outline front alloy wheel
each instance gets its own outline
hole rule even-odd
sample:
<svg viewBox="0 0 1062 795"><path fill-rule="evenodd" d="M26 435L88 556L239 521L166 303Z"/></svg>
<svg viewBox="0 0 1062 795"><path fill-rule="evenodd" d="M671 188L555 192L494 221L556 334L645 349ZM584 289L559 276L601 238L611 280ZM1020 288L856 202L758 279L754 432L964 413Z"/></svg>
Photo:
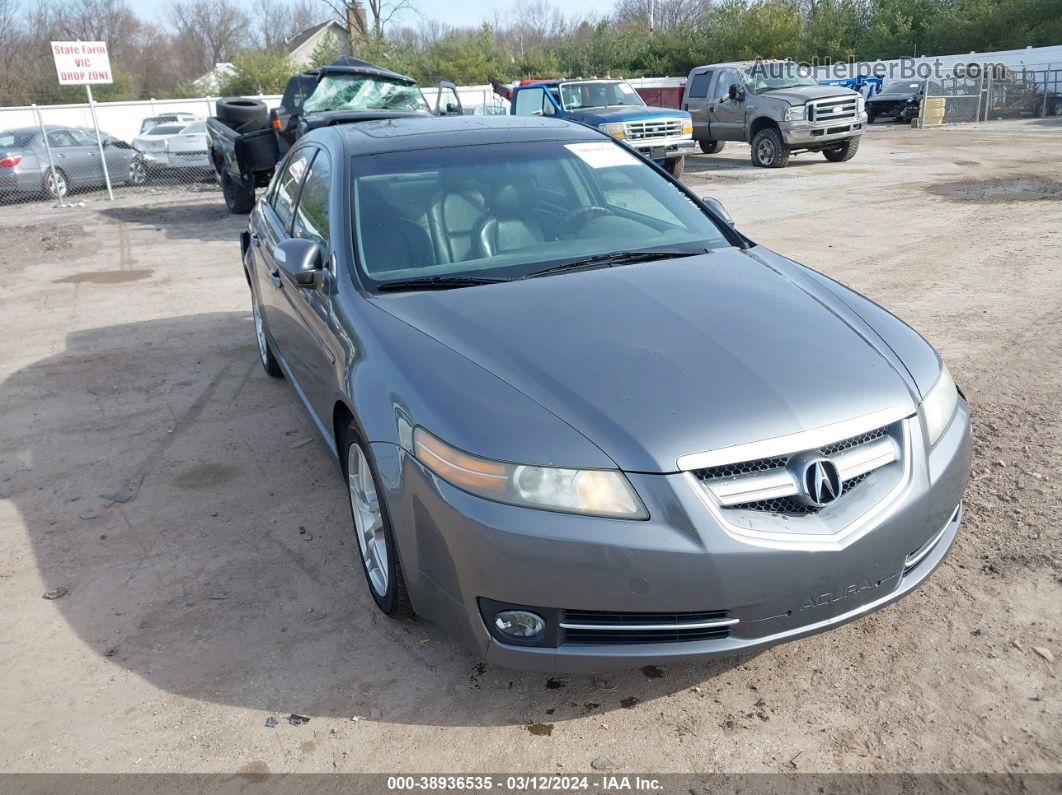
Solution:
<svg viewBox="0 0 1062 795"><path fill-rule="evenodd" d="M143 160L139 158L135 158L130 161L127 179L128 184L136 186L144 185L148 179L147 167Z"/></svg>
<svg viewBox="0 0 1062 795"><path fill-rule="evenodd" d="M356 538L365 576L372 596L379 609L391 618L402 619L412 617L413 611L406 588L388 515L378 488L373 466L351 422L345 432L346 455L342 458Z"/></svg>

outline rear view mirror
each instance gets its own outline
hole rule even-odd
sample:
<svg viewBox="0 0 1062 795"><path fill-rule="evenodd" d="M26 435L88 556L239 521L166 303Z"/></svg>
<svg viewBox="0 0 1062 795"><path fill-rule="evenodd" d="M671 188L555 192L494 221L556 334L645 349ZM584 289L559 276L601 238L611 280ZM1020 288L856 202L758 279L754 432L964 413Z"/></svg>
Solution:
<svg viewBox="0 0 1062 795"><path fill-rule="evenodd" d="M713 197L706 196L701 198L702 203L706 205L713 213L719 217L729 225L734 226L735 222L731 215L727 211L722 203Z"/></svg>
<svg viewBox="0 0 1062 795"><path fill-rule="evenodd" d="M276 246L273 251L274 258L278 266L299 286L313 286L319 273L323 267L323 256L320 246L315 242L300 238L288 238Z"/></svg>
<svg viewBox="0 0 1062 795"><path fill-rule="evenodd" d="M734 101L742 101L744 98L744 90L739 88L736 84L731 84L728 89L728 97Z"/></svg>

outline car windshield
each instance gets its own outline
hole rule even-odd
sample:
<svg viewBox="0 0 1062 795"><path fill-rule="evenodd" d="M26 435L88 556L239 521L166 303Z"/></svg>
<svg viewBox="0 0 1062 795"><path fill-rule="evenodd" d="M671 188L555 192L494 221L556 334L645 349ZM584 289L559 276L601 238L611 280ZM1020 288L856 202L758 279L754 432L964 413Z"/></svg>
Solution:
<svg viewBox="0 0 1062 795"><path fill-rule="evenodd" d="M36 133L36 130L19 130L17 129L0 131L0 149L11 147L15 147L22 148L28 146Z"/></svg>
<svg viewBox="0 0 1062 795"><path fill-rule="evenodd" d="M452 281L456 278L514 279L576 260L619 252L663 250L693 253L731 245L718 226L683 192L621 144L608 140L566 143L548 142L482 145L400 152L353 158L353 217L358 264L367 287L374 290L381 282L437 277Z"/></svg>
<svg viewBox="0 0 1062 795"><path fill-rule="evenodd" d="M626 82L587 81L564 83L560 86L561 99L566 110L600 107L630 105L645 106L644 102L638 93Z"/></svg>
<svg viewBox="0 0 1062 795"><path fill-rule="evenodd" d="M305 101L303 108L304 112L389 110L400 111L429 111L429 107L418 86L370 75L356 74L326 74L321 78L313 92Z"/></svg>
<svg viewBox="0 0 1062 795"><path fill-rule="evenodd" d="M905 94L909 95L917 93L921 90L922 84L918 82L904 81L898 81L887 84L881 93L892 94Z"/></svg>
<svg viewBox="0 0 1062 795"><path fill-rule="evenodd" d="M749 90L755 93L762 93L766 91L807 86L816 86L820 84L811 76L802 74L797 64L790 62L761 62L744 69L745 80Z"/></svg>

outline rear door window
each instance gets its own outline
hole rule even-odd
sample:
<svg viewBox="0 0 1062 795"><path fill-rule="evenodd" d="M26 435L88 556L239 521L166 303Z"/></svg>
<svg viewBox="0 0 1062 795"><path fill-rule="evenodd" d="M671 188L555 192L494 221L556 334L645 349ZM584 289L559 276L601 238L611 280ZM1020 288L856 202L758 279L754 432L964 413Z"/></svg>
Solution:
<svg viewBox="0 0 1062 795"><path fill-rule="evenodd" d="M694 75L691 81L688 94L688 97L692 99L702 99L707 97L712 74L711 70Z"/></svg>
<svg viewBox="0 0 1062 795"><path fill-rule="evenodd" d="M311 147L305 147L293 153L285 162L281 169L270 203L282 227L286 232L290 230L294 207L298 196L298 191L306 174L311 160L316 150Z"/></svg>
<svg viewBox="0 0 1062 795"><path fill-rule="evenodd" d="M329 244L329 218L331 179L331 165L329 155L323 151L319 151L311 166L300 193L297 207L294 213L293 237L308 239L318 243L327 252Z"/></svg>

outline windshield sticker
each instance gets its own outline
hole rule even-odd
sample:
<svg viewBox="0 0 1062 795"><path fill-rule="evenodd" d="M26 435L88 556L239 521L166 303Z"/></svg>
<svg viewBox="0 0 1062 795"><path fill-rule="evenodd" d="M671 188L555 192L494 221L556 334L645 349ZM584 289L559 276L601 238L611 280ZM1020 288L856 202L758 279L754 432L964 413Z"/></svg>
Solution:
<svg viewBox="0 0 1062 795"><path fill-rule="evenodd" d="M585 142L565 145L565 148L580 158L593 169L634 165L639 163L633 154L625 150L622 146L607 142Z"/></svg>
<svg viewBox="0 0 1062 795"><path fill-rule="evenodd" d="M307 160L305 157L298 157L289 164L288 169L289 173L296 183L301 180L306 170Z"/></svg>

